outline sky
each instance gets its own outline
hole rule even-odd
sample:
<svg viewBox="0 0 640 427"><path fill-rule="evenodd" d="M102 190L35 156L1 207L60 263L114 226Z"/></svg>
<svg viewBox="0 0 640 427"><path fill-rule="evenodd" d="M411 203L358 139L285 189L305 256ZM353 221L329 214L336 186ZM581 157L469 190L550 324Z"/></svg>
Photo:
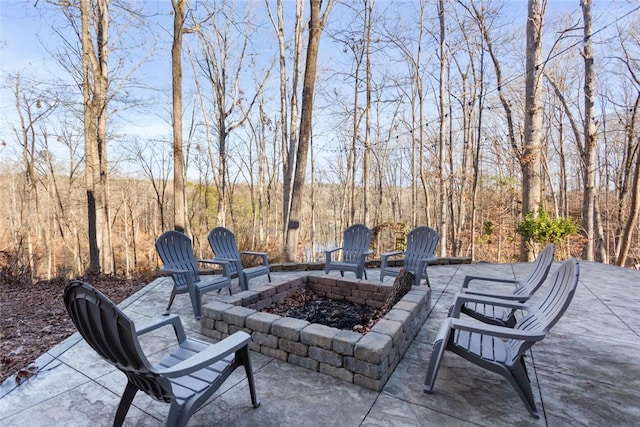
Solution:
<svg viewBox="0 0 640 427"><path fill-rule="evenodd" d="M69 78L47 50L55 51L60 48L57 36L51 31L52 15L41 15L35 5L41 8L45 0L0 0L0 140L9 142L14 138L7 124L15 114L15 102L12 92L6 88L6 78L19 72L37 79L49 80L53 77ZM142 4L147 12L155 15L156 27L153 39L157 44L155 56L143 64L138 74L138 78L152 83L168 94L170 87L170 47L172 26L171 6L169 0L153 1L133 0ZM128 134L150 137L166 138L172 134L167 119L170 105L160 107L157 111L135 111L135 119L124 125ZM640 4L635 0L616 0L602 1L594 0L594 30L598 29ZM504 10L504 22L521 30L526 19L527 7L527 0L506 0ZM570 13L577 21L581 16L579 0L549 0L545 18L547 22L558 16ZM403 1L392 3L387 0L376 0L376 7L404 7L412 1ZM17 153L3 144L0 148L0 161ZM322 43L321 48L322 54L337 55L332 53L328 43ZM332 19L341 19L334 8ZM150 35L141 33L141 37L150 37ZM164 98L169 102L171 98Z"/></svg>

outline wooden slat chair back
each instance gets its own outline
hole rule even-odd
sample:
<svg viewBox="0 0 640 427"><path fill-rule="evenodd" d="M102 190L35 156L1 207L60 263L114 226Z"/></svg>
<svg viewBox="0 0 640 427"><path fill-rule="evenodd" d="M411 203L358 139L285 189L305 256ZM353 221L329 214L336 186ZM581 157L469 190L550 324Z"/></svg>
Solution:
<svg viewBox="0 0 640 427"><path fill-rule="evenodd" d="M381 254L380 282L387 276L397 277L402 268L412 273L415 277L415 281L414 285L419 286L424 278L428 287L430 285L427 272L428 266L430 262L436 259L435 250L440 238L439 234L430 227L422 226L415 228L407 234L406 243L406 249L403 251L394 251ZM402 255L404 256L402 267L394 267L390 266L389 261L393 258Z"/></svg>
<svg viewBox="0 0 640 427"><path fill-rule="evenodd" d="M339 270L343 277L345 271L354 272L358 279L367 278L365 267L365 258L373 252L369 248L372 235L372 231L366 226L362 224L354 224L346 229L343 233L343 239L342 246L340 247L325 251L325 274L333 270ZM333 258L333 254L341 251L342 258Z"/></svg>
<svg viewBox="0 0 640 427"><path fill-rule="evenodd" d="M237 245L234 233L225 227L216 227L209 232L208 237L208 241L214 256L214 261L220 260L229 262L229 270L231 279L237 277L242 290L248 290L249 279L261 276L266 274L269 282L271 282L270 269L267 253L263 252L249 251L239 251ZM260 258L261 262L258 266L245 268L242 262L242 255L246 255Z"/></svg>
<svg viewBox="0 0 640 427"><path fill-rule="evenodd" d="M424 390L427 394L432 392L445 350L449 350L475 364L505 377L515 389L532 416L539 418L525 363L524 355L535 343L544 339L551 329L559 320L567 309L574 295L579 279L579 263L572 258L561 265L550 279L549 290L536 306L527 306L523 303L484 296L461 293L456 296L455 307L453 314L444 321L434 343L425 381ZM469 300L523 310L526 314L513 328L493 325L475 320L458 318L460 306Z"/></svg>
<svg viewBox="0 0 640 427"><path fill-rule="evenodd" d="M243 366L247 375L252 403L257 408L260 404L256 397L248 346L251 337L244 332L238 332L214 345L201 341L187 338L179 318L175 315L161 318L157 321L137 330L132 320L105 296L89 284L75 281L67 286L64 293L65 306L75 326L83 338L100 356L125 374L127 378L127 384L114 418L114 426L121 426L137 392L142 391L157 400L171 404L166 426L184 426L195 411L205 403L236 368ZM173 326L177 341L177 348L155 366L151 364L143 352L138 337L143 334L165 326Z"/></svg>

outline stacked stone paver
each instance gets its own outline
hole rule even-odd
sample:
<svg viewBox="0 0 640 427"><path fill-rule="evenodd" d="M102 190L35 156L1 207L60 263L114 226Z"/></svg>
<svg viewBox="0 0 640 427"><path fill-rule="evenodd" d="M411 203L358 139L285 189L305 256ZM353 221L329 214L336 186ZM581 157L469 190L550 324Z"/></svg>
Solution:
<svg viewBox="0 0 640 427"><path fill-rule="evenodd" d="M307 286L322 297L344 300L381 308L391 290L391 285L363 280L351 280L309 275L280 283L258 286L203 306L202 333L218 340L242 329L253 337L250 347L253 351L377 391L381 390L422 326L430 310L430 289L426 287L414 287L381 319L365 334L340 329L293 318L284 317L259 311L293 295L301 287Z"/></svg>

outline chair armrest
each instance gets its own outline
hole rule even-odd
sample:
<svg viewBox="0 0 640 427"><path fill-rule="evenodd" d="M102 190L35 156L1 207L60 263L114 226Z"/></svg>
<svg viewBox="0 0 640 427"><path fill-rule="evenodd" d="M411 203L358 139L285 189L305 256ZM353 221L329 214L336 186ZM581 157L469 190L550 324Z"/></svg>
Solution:
<svg viewBox="0 0 640 427"><path fill-rule="evenodd" d="M166 265L162 267L161 266L160 271L166 273L183 275L187 283L187 288L192 289L194 285L193 279L193 275L191 271L186 269L173 267L170 265ZM175 283L175 278L174 281Z"/></svg>
<svg viewBox="0 0 640 427"><path fill-rule="evenodd" d="M451 328L475 333L479 333L499 338L512 339L528 341L537 341L541 340L546 336L546 332L542 331L521 330L512 328L487 324L482 322L464 319L458 319L448 318L447 320Z"/></svg>
<svg viewBox="0 0 640 427"><path fill-rule="evenodd" d="M334 248L329 250L324 250L325 254L331 254L331 253L344 249L341 247L336 247L338 248Z"/></svg>
<svg viewBox="0 0 640 427"><path fill-rule="evenodd" d="M144 334L158 329L162 327L170 325L173 326L178 342L181 343L186 340L186 335L182 324L179 316L174 314L168 316L164 316L152 321L148 322L144 324L140 328L136 328L136 333L139 337Z"/></svg>
<svg viewBox="0 0 640 427"><path fill-rule="evenodd" d="M241 251L240 254L242 254L252 256L256 256L262 258L262 261L263 265L268 265L268 254L264 252L246 251Z"/></svg>
<svg viewBox="0 0 640 427"><path fill-rule="evenodd" d="M233 259L216 258L212 259L197 259L197 262L202 263L212 264L216 264L225 267L223 266L228 266L231 262L236 261Z"/></svg>
<svg viewBox="0 0 640 427"><path fill-rule="evenodd" d="M188 269L176 268L169 266L165 266L160 267L160 271L165 273L174 274L186 274L191 272Z"/></svg>
<svg viewBox="0 0 640 427"><path fill-rule="evenodd" d="M331 263L332 259L332 255L333 253L343 249L342 247L338 247L329 250L325 250L325 261L326 265L329 265Z"/></svg>
<svg viewBox="0 0 640 427"><path fill-rule="evenodd" d="M529 307L517 301L513 301L480 295L470 294L466 293L458 293L454 298L454 305L450 314L450 317L455 318L459 318L460 312L463 305L470 302L474 303L490 305L518 310L518 309L527 310Z"/></svg>
<svg viewBox="0 0 640 427"><path fill-rule="evenodd" d="M200 263L215 264L222 266L222 274L230 279L230 264L233 262L239 262L239 260L231 259L217 258L212 259L199 259L196 261Z"/></svg>
<svg viewBox="0 0 640 427"><path fill-rule="evenodd" d="M370 248L369 250L365 251L362 252L359 257L360 258L360 262L364 263L366 259L366 257L374 253L373 252Z"/></svg>
<svg viewBox="0 0 640 427"><path fill-rule="evenodd" d="M391 251L393 252L389 252L381 254L381 269L384 270L388 265L389 258L397 256L405 253L405 251Z"/></svg>
<svg viewBox="0 0 640 427"><path fill-rule="evenodd" d="M213 344L209 347L201 352L177 364L167 368L154 369L154 372L160 375L164 375L170 378L182 376L206 367L217 361L221 360L245 346L251 341L251 337L245 331L239 331L217 343Z"/></svg>
<svg viewBox="0 0 640 427"><path fill-rule="evenodd" d="M383 258L387 258L393 256L395 256L406 253L403 251L394 251L392 252L382 253L381 256Z"/></svg>
<svg viewBox="0 0 640 427"><path fill-rule="evenodd" d="M471 281L476 280L488 282L503 283L510 283L515 285L519 285L520 281L516 279L510 279L490 277L474 276L465 276L462 286L462 289L468 288Z"/></svg>
<svg viewBox="0 0 640 427"><path fill-rule="evenodd" d="M510 294L506 294L496 293L477 291L467 289L460 291L466 295L475 295L501 299L502 300L507 300L514 301L523 302L530 298L526 297L528 296Z"/></svg>

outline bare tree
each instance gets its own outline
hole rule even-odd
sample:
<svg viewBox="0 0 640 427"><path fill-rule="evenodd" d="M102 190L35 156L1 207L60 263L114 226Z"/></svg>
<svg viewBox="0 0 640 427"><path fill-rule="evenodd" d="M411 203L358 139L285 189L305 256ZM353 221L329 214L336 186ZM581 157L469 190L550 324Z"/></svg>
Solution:
<svg viewBox="0 0 640 427"><path fill-rule="evenodd" d="M92 3L88 0L80 0L82 60L82 88L84 112L83 120L84 124L86 174L86 188L88 207L88 213L90 258L89 271L111 274L115 272L115 265L111 240L111 232L109 210L109 172L106 145L107 141L107 94L109 82L108 66L107 62L109 54L108 40L109 20L109 2L105 0L96 0Z"/></svg>
<svg viewBox="0 0 640 427"><path fill-rule="evenodd" d="M542 98L542 86L541 79L544 66L542 62L542 32L546 1L542 0L529 0L528 5L526 62L525 79L524 153L520 160L523 174L523 216L531 212L536 212L542 200L541 186L542 119L543 115ZM523 243L521 253L521 260L532 261L535 256L533 248Z"/></svg>
<svg viewBox="0 0 640 427"><path fill-rule="evenodd" d="M285 26L282 0L277 0L277 22L273 17L268 1L265 0L270 20L278 37L279 57L280 95L281 99L280 110L281 121L280 128L281 133L283 186L282 209L282 242L285 247L288 234L286 231L288 226L291 206L291 195L298 143L299 91L300 72L302 45L304 4L303 0L296 0L295 14L293 27L291 86L288 93L287 82L287 52L284 27ZM286 102L290 95L290 103Z"/></svg>
<svg viewBox="0 0 640 427"><path fill-rule="evenodd" d="M187 0L171 0L174 13L173 26L173 39L171 52L172 86L173 149L174 175L174 229L184 232L188 232L188 225L186 211L185 176L184 165L182 125L182 43L183 35L186 31L184 27L185 15Z"/></svg>
<svg viewBox="0 0 640 427"><path fill-rule="evenodd" d="M596 193L596 147L597 141L594 121L595 83L595 77L592 35L591 0L581 0L581 6L583 17L583 34L584 46L582 55L584 60L584 114L583 123L584 145L581 149L581 156L583 164L584 194L582 210L582 230L586 238L582 256L586 260L594 261L595 257L596 227L595 211Z"/></svg>
<svg viewBox="0 0 640 427"><path fill-rule="evenodd" d="M246 100L245 91L241 88L240 79L245 69L256 64L252 62L246 63L249 59L247 49L255 28L249 15L243 17L244 28L239 28L233 17L234 6L225 1L220 7L219 13L208 9L208 15L212 17L208 24L198 31L202 49L203 58L198 62L205 79L211 85L214 123L217 133L217 155L218 170L216 184L218 191L218 201L217 224L226 225L228 203L228 139L231 132L244 124L249 117L252 108L262 92L270 74L273 62L262 75L255 92ZM247 13L250 13L251 7L247 7ZM237 38L238 45L233 44ZM203 110L203 115L209 114Z"/></svg>
<svg viewBox="0 0 640 427"><path fill-rule="evenodd" d="M445 170L446 158L447 121L448 113L447 99L448 73L448 51L446 35L444 0L438 0L438 21L439 25L438 44L439 68L439 77L438 81L439 89L439 117L438 124L439 128L438 141L438 173L439 195L440 200L438 220L439 224L438 231L441 236L448 236L447 201L447 179ZM441 257L446 256L447 248L447 238L443 238L439 243Z"/></svg>
<svg viewBox="0 0 640 427"><path fill-rule="evenodd" d="M285 257L290 260L297 259L297 250L302 207L302 200L305 181L307 159L312 129L312 116L317 62L320 37L333 4L333 0L329 0L326 5L324 11L321 10L321 0L310 0L309 36L306 57L306 62L302 92L301 117L299 133L299 141L297 149L295 170L293 183L290 215L290 219L287 225L287 232Z"/></svg>
<svg viewBox="0 0 640 427"><path fill-rule="evenodd" d="M619 208L618 220L622 229L618 245L616 247L616 264L620 266L626 265L633 238L634 230L637 226L640 219L640 60L635 53L640 45L640 33L636 24L629 27L627 34L620 34L621 56L617 58L623 65L627 72L628 78L636 92L631 102L623 104L624 131L625 139L624 161L620 173L620 182L621 193L618 204ZM627 219L623 222L623 208L628 205ZM629 193L629 202L625 201Z"/></svg>

